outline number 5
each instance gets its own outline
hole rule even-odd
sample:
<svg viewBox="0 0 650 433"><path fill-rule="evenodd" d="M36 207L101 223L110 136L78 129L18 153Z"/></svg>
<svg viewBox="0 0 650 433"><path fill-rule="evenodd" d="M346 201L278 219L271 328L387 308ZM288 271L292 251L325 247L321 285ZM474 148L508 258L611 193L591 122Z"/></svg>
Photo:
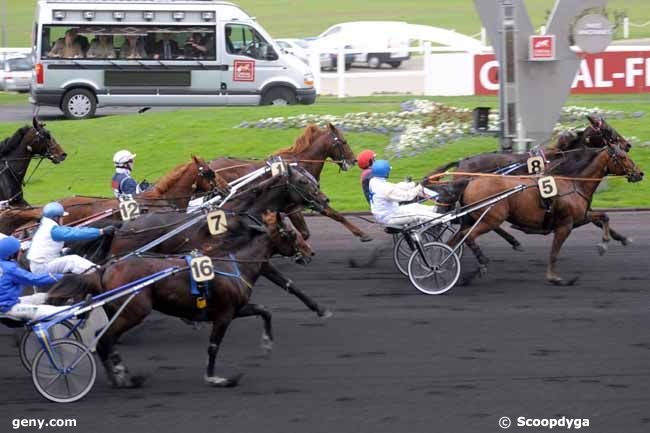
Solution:
<svg viewBox="0 0 650 433"><path fill-rule="evenodd" d="M549 176L538 179L538 187L540 191L541 198L548 198L556 196L558 193L558 189L555 180L552 176Z"/></svg>

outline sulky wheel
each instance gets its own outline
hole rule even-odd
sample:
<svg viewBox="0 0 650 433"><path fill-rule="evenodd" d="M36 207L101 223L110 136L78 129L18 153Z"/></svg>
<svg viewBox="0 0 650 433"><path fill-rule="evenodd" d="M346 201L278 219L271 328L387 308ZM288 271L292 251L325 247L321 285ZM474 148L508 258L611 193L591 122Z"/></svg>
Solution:
<svg viewBox="0 0 650 433"><path fill-rule="evenodd" d="M403 275L408 276L408 264L413 251L403 234L399 234L395 243L393 253L393 259L397 268ZM421 238L423 243L439 242L446 243L456 232L456 228L448 223L443 225L433 226L422 233ZM462 257L463 247L461 244L457 252L458 257Z"/></svg>
<svg viewBox="0 0 650 433"><path fill-rule="evenodd" d="M436 242L428 243L423 246L423 253L426 258L426 263L419 251L414 251L409 260L408 267L408 273L410 281L417 289L426 294L433 295L443 294L454 286L458 280L460 275L460 260L450 247L445 244Z"/></svg>
<svg viewBox="0 0 650 433"><path fill-rule="evenodd" d="M32 379L37 390L42 396L51 401L61 403L75 402L84 397L93 387L96 377L97 369L94 356L86 346L74 340L59 340L52 342L50 347L55 366L51 361L46 351L42 349L34 359L32 367Z"/></svg>
<svg viewBox="0 0 650 433"><path fill-rule="evenodd" d="M32 363L36 355L42 348L41 343L30 328L28 331L24 333L21 339L19 348L20 358L21 362L27 371L31 373ZM77 329L68 321L63 321L51 326L48 330L51 341L62 339L71 339L77 341L82 342L81 336Z"/></svg>

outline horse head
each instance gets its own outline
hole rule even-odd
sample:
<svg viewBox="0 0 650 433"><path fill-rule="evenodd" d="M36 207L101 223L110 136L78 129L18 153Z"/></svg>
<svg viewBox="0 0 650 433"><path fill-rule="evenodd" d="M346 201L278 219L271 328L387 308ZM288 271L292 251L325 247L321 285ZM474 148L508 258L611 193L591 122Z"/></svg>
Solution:
<svg viewBox="0 0 650 433"><path fill-rule="evenodd" d="M326 128L327 132L321 136L325 143L329 147L328 156L331 158L338 164L342 171L346 171L356 164L356 157L345 138L339 129L331 123L328 123Z"/></svg>
<svg viewBox="0 0 650 433"><path fill-rule="evenodd" d="M590 123L584 131L582 135L582 141L585 146L590 147L603 147L609 144L619 145L623 151L628 152L631 148L631 143L618 133L615 128L608 124L603 117L587 115L586 117Z"/></svg>
<svg viewBox="0 0 650 433"><path fill-rule="evenodd" d="M643 178L644 174L630 157L624 149L618 144L609 143L606 147L609 157L607 164L607 171L611 174L625 176L629 182L640 182Z"/></svg>
<svg viewBox="0 0 650 433"><path fill-rule="evenodd" d="M306 264L310 262L315 253L311 247L298 232L292 229L288 229L284 223L282 216L278 212L267 210L262 215L262 220L268 232L274 247L276 253L288 257L294 257L297 263L302 264Z"/></svg>
<svg viewBox="0 0 650 433"><path fill-rule="evenodd" d="M26 135L24 140L27 144L27 150L33 155L38 155L50 159L53 163L57 164L65 160L67 155L63 149L49 131L45 128L45 124L40 122L34 117L32 123L32 127Z"/></svg>
<svg viewBox="0 0 650 433"><path fill-rule="evenodd" d="M194 183L192 184L193 192L198 193L204 193L212 191L216 191L219 195L226 196L230 190L229 184L224 179L211 169L209 165L202 159L193 155L192 157L193 167L196 169Z"/></svg>

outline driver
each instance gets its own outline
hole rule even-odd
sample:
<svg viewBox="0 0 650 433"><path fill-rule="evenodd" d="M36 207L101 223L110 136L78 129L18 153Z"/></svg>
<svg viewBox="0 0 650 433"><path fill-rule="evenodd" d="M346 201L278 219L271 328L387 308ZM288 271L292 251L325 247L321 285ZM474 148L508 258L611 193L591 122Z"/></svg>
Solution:
<svg viewBox="0 0 650 433"><path fill-rule="evenodd" d="M116 198L122 197L120 196L138 194L146 191L152 186L145 180L144 180L138 184L136 180L131 177L131 173L136 155L126 150L120 150L114 154L113 161L116 169L111 181L113 192Z"/></svg>
<svg viewBox="0 0 650 433"><path fill-rule="evenodd" d="M400 202L406 202L414 200L417 196L424 196L425 189L421 185L417 185L413 182L392 183L387 180L390 174L391 168L390 163L385 160L376 160L372 165L372 177L369 182L369 190L371 210L376 220L381 224L396 225L403 225L426 222L441 215L436 212L436 207L413 203L400 205ZM428 194L436 195L434 191L426 190Z"/></svg>
<svg viewBox="0 0 650 433"><path fill-rule="evenodd" d="M370 198L369 183L372 176L372 171L371 167L376 157L375 151L367 150L362 150L357 157L357 165L362 171L360 179L363 192L366 199L370 204Z"/></svg>
<svg viewBox="0 0 650 433"><path fill-rule="evenodd" d="M42 286L53 284L62 278L62 274L51 274L36 275L23 269L12 259L20 249L20 241L11 235L0 239L0 312L3 316L21 320L31 320L50 315L67 308L66 306L60 307L44 305L47 299L47 293L38 293L28 296L19 297L23 285Z"/></svg>
<svg viewBox="0 0 650 433"><path fill-rule="evenodd" d="M34 235L27 256L32 272L39 273L57 272L64 273L69 272L80 274L95 266L92 262L77 255L61 256L65 241L91 240L106 235L112 235L115 231L115 226L107 226L101 229L89 227L68 227L59 225L66 214L62 205L55 201L46 205L43 209L43 215L38 229Z"/></svg>

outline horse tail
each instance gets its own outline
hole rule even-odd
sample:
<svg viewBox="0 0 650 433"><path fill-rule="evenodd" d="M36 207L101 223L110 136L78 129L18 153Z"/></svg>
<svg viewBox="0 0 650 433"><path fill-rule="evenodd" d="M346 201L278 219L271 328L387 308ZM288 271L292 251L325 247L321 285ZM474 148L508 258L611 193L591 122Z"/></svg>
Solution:
<svg viewBox="0 0 650 433"><path fill-rule="evenodd" d="M66 275L51 288L48 293L48 300L56 304L61 304L69 299L78 300L82 299L88 294L100 293L102 286L102 279L105 268L101 268L96 271L78 275L74 274Z"/></svg>

